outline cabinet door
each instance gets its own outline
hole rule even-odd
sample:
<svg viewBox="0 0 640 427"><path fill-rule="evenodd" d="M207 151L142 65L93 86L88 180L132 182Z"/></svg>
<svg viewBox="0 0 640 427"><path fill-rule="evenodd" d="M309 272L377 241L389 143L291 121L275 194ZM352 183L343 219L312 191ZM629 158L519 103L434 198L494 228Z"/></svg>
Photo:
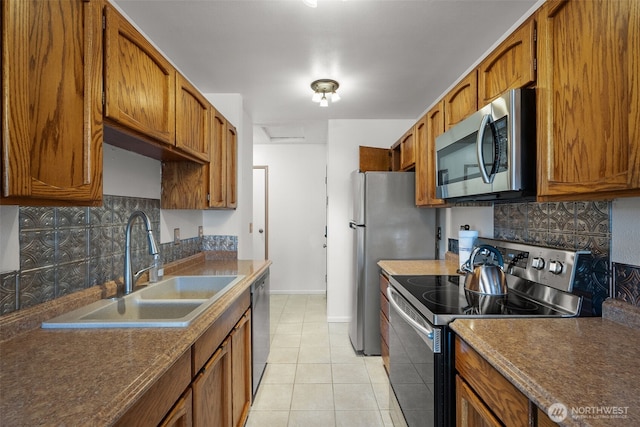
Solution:
<svg viewBox="0 0 640 427"><path fill-rule="evenodd" d="M193 425L192 418L192 393L191 388L189 388L161 423L159 427L190 427Z"/></svg>
<svg viewBox="0 0 640 427"><path fill-rule="evenodd" d="M374 171L391 171L390 156L390 149L364 146L359 146L359 169L361 172Z"/></svg>
<svg viewBox="0 0 640 427"><path fill-rule="evenodd" d="M456 427L501 427L502 425L495 417L487 407L466 383L458 376L456 376Z"/></svg>
<svg viewBox="0 0 640 427"><path fill-rule="evenodd" d="M477 76L476 71L473 71L457 84L445 97L445 130L447 130L477 110Z"/></svg>
<svg viewBox="0 0 640 427"><path fill-rule="evenodd" d="M640 195L640 91L638 85L640 70L640 2L633 0L607 1L606 0L551 2L544 4L538 14L539 35L538 40L538 192L539 200L570 199L598 199Z"/></svg>
<svg viewBox="0 0 640 427"><path fill-rule="evenodd" d="M407 170L413 168L415 165L415 127L413 127L405 133L401 139L400 151L400 155L401 159L400 161L402 171Z"/></svg>
<svg viewBox="0 0 640 427"><path fill-rule="evenodd" d="M211 426L232 427L232 386L231 355L230 350L231 342L228 337L213 355L192 383L193 395L193 426L207 427Z"/></svg>
<svg viewBox="0 0 640 427"><path fill-rule="evenodd" d="M210 104L198 90L179 73L176 73L176 147L204 161L209 161L210 139Z"/></svg>
<svg viewBox="0 0 640 427"><path fill-rule="evenodd" d="M416 204L423 207L430 206L439 206L444 204L444 200L436 198L435 191L436 184L435 175L435 138L444 132L444 102L440 101L421 119L420 123L416 128L416 140L417 144L416 163Z"/></svg>
<svg viewBox="0 0 640 427"><path fill-rule="evenodd" d="M107 6L105 10L106 19L105 42L105 116L123 126L149 137L175 146L175 81L176 72L169 62L123 17L113 7Z"/></svg>
<svg viewBox="0 0 640 427"><path fill-rule="evenodd" d="M212 132L210 156L209 175L209 206L212 208L224 208L226 205L226 191L227 187L226 168L226 154L227 150L226 139L227 132L226 127L226 120L217 110L213 110L212 117Z"/></svg>
<svg viewBox="0 0 640 427"><path fill-rule="evenodd" d="M241 320L237 324L231 334L232 346L232 377L233 379L232 392L233 399L232 408L233 427L242 427L246 421L251 404L252 393L251 374L251 312L249 309Z"/></svg>
<svg viewBox="0 0 640 427"><path fill-rule="evenodd" d="M525 87L535 82L535 20L531 18L515 31L496 48L478 67L478 106L481 107L487 104L508 90Z"/></svg>
<svg viewBox="0 0 640 427"><path fill-rule="evenodd" d="M0 203L51 204L46 201L72 201L78 204L89 204L102 200L102 64L101 11L99 2L76 0L4 0L2 4L2 127L2 140L0 170L2 177L2 190Z"/></svg>
<svg viewBox="0 0 640 427"><path fill-rule="evenodd" d="M166 415L170 413L182 396L184 396L184 391L188 388L191 381L191 351L190 349L185 352L163 376L155 382L143 396L139 398L127 412L115 423L115 427L154 427L163 421Z"/></svg>
<svg viewBox="0 0 640 427"><path fill-rule="evenodd" d="M552 421L547 414L547 413L539 408L538 407L536 411L537 413L537 418L536 427L556 427L559 425L558 424Z"/></svg>
<svg viewBox="0 0 640 427"><path fill-rule="evenodd" d="M510 382L462 339L455 337L455 367L460 376L473 390L478 397L504 425L515 427L529 427L530 411L529 399Z"/></svg>
<svg viewBox="0 0 640 427"><path fill-rule="evenodd" d="M234 126L227 122L226 129L227 129L226 166L226 208L237 208L237 132Z"/></svg>
<svg viewBox="0 0 640 427"><path fill-rule="evenodd" d="M161 204L162 209L193 209L198 210L207 208L208 170L208 166L192 162L181 161L179 162L162 162L162 181Z"/></svg>

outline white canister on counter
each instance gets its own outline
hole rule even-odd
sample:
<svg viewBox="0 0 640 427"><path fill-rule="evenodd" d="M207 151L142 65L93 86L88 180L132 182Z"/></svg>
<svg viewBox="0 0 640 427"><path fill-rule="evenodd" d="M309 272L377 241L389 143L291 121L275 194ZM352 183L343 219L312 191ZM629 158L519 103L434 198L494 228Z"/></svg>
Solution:
<svg viewBox="0 0 640 427"><path fill-rule="evenodd" d="M462 271L462 266L468 261L474 246L478 237L478 231L474 230L459 230L459 237L458 242L459 256L460 268Z"/></svg>

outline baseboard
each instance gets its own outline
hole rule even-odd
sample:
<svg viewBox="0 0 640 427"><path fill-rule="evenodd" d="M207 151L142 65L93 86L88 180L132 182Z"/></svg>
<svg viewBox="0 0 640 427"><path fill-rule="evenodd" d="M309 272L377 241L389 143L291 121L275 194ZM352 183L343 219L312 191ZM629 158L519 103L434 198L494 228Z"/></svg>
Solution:
<svg viewBox="0 0 640 427"><path fill-rule="evenodd" d="M323 289L319 290L275 290L271 289L270 292L271 295L325 295L327 291Z"/></svg>
<svg viewBox="0 0 640 427"><path fill-rule="evenodd" d="M351 317L346 316L329 316L331 317L327 317L327 322L330 323L347 323L351 321Z"/></svg>

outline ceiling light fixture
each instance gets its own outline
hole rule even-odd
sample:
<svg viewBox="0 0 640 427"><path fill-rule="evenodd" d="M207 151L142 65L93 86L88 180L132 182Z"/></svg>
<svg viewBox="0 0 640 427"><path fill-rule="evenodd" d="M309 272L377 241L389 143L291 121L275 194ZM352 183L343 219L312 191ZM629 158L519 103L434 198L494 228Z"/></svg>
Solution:
<svg viewBox="0 0 640 427"><path fill-rule="evenodd" d="M310 84L311 88L314 92L312 99L313 102L319 102L321 107L326 107L329 105L327 96L328 94L332 103L338 102L341 99L337 92L336 92L339 87L339 83L337 81L329 79L321 79L315 81Z"/></svg>
<svg viewBox="0 0 640 427"><path fill-rule="evenodd" d="M317 6L317 0L303 0L303 3L307 6L312 8L316 8Z"/></svg>

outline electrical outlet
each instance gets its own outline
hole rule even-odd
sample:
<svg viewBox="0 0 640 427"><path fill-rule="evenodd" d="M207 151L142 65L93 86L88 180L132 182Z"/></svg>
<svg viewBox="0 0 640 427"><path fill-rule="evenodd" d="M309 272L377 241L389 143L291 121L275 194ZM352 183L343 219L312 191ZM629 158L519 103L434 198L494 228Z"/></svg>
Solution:
<svg viewBox="0 0 640 427"><path fill-rule="evenodd" d="M198 236L201 240L203 237L203 226L198 226Z"/></svg>
<svg viewBox="0 0 640 427"><path fill-rule="evenodd" d="M174 231L174 243L175 245L179 245L180 243L180 230L179 228L175 228Z"/></svg>

